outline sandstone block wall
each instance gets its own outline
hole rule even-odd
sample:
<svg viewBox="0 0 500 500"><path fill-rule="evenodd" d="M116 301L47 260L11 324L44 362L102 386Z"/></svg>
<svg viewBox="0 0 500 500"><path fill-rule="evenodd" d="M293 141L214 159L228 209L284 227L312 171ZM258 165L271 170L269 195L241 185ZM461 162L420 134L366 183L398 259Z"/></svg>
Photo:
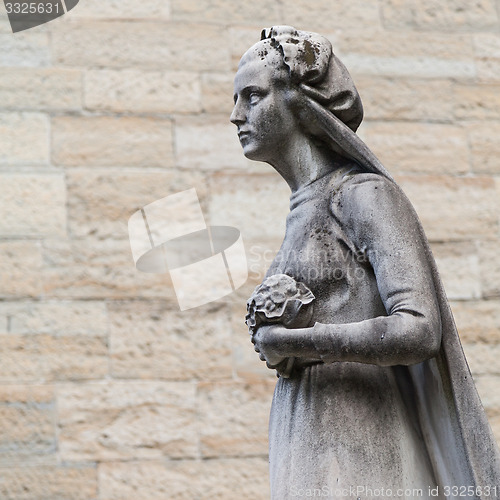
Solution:
<svg viewBox="0 0 500 500"><path fill-rule="evenodd" d="M228 116L232 107L232 80L240 55L259 38L261 28L284 23L327 35L357 83L367 115L359 133L394 174L415 205L428 234L450 298L469 362L495 433L500 441L500 140L500 9L496 0L294 0L253 0L245 3L232 0L83 0L67 15L47 25L12 35L2 3L0 14L0 498L11 500L128 500L267 499L267 420L275 377L254 354L243 323L246 299L261 278L281 242L288 205L288 188L269 167L244 159ZM132 263L126 221L135 210L157 199L196 186L208 223L236 226L243 234L250 267L250 280L233 295L208 305L180 313L169 276L138 273Z"/></svg>

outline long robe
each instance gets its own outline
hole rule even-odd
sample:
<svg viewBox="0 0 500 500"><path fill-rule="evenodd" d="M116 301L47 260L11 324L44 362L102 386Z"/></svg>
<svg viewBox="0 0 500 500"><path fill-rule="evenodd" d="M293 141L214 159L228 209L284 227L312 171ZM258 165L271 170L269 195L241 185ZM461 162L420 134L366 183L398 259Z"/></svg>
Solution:
<svg viewBox="0 0 500 500"><path fill-rule="evenodd" d="M271 488L273 500L287 500L294 497L361 498L463 498L466 490L469 498L500 498L500 455L466 363L452 316L427 240L410 202L395 183L381 175L364 173L355 167L332 172L292 194L284 243L266 275L284 273L307 285L316 296L312 323L317 354L314 359L297 359L291 378L280 378L275 389L269 426ZM373 347L373 358L366 362L336 361L335 342L339 337L347 339L358 337ZM423 328L442 340L439 353L435 358L420 360L418 345L412 355L407 352L413 334ZM393 354L377 359L377 352L385 341L397 346Z"/></svg>

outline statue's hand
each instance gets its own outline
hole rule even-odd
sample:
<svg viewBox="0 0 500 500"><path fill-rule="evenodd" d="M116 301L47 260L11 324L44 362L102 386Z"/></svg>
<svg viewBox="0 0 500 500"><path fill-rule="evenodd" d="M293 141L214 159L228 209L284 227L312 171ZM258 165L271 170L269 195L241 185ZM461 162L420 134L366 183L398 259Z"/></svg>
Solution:
<svg viewBox="0 0 500 500"><path fill-rule="evenodd" d="M283 355L283 345L282 338L287 329L279 324L266 324L259 327L256 332L252 337L252 342L254 345L255 351L258 352L261 360L266 361L268 368L276 368L281 363L286 360L287 357Z"/></svg>

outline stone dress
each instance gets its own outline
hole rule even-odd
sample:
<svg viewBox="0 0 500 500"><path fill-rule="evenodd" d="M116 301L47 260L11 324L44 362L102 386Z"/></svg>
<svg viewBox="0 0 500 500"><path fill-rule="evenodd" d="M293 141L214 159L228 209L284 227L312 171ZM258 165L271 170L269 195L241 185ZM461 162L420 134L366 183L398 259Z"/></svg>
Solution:
<svg viewBox="0 0 500 500"><path fill-rule="evenodd" d="M439 338L441 325L430 265L413 211L397 186L383 176L361 172L353 166L330 173L292 194L284 241L266 276L283 273L307 285L315 295L313 319L309 326L314 326L318 356L313 360L297 358L292 377L278 379L271 410L269 433L272 500L317 496L329 498L412 498L408 490L421 489L423 493L413 497L430 498L428 490L437 483L408 386L408 367L391 365L391 359L376 359L377 346L399 335L402 345L415 328L430 327ZM332 362L329 334L332 329L344 336L363 336L373 347L375 364L355 362Z"/></svg>

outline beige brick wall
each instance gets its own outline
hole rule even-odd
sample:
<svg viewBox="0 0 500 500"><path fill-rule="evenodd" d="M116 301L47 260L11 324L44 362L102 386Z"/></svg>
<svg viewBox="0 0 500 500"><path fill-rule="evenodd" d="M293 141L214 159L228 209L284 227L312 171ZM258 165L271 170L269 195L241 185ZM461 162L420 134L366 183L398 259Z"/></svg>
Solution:
<svg viewBox="0 0 500 500"><path fill-rule="evenodd" d="M500 441L500 159L500 21L495 0L294 0L254 0L246 3L232 0L84 0L66 16L46 25L13 35L0 2L0 164L0 498L8 500L128 500L267 499L267 420L275 377L255 356L243 323L246 298L262 276L282 238L288 205L287 187L268 167L244 159L229 117L232 105L232 80L240 55L259 38L261 29L276 24L290 24L327 35L355 78L364 102L366 119L359 132L405 189L419 213L432 244L452 305L472 371L495 433ZM237 226L243 234L250 266L250 279L239 291L221 301L180 313L169 276L138 273L133 266L127 234L127 218L142 205L195 186L209 223Z"/></svg>

